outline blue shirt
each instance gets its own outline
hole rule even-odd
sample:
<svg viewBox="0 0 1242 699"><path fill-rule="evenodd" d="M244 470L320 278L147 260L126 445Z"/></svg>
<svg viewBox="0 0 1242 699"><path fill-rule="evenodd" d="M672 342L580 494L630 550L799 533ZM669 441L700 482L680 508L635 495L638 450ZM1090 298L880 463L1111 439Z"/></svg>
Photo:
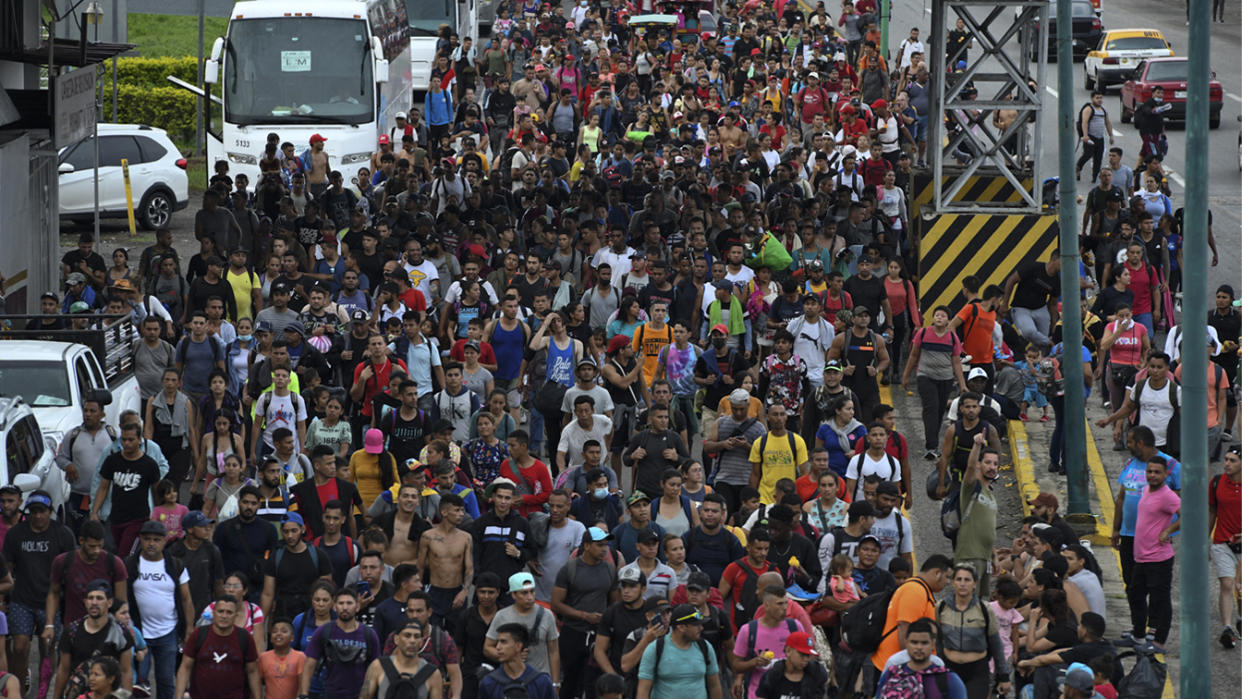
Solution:
<svg viewBox="0 0 1242 699"><path fill-rule="evenodd" d="M1121 516L1120 535L1134 537L1141 491L1147 486L1145 461L1132 457L1127 462L1117 479L1117 483L1125 489L1125 496ZM1157 455L1169 462L1169 473L1165 483L1175 491L1180 491L1180 462L1162 451L1157 450Z"/></svg>
<svg viewBox="0 0 1242 699"><path fill-rule="evenodd" d="M434 338L427 338L420 335L424 341L417 344L410 344L404 356L399 357L405 362L410 378L417 383L419 398L433 393L432 368L442 365L438 344Z"/></svg>
<svg viewBox="0 0 1242 699"><path fill-rule="evenodd" d="M707 652L705 665L704 654L696 641L684 649L677 646L670 637L666 637L664 644L650 643L642 654L638 672L639 679L656 680L650 692L651 699L696 699L706 696L705 678L720 674L715 652ZM658 645L663 645L657 672L656 653Z"/></svg>

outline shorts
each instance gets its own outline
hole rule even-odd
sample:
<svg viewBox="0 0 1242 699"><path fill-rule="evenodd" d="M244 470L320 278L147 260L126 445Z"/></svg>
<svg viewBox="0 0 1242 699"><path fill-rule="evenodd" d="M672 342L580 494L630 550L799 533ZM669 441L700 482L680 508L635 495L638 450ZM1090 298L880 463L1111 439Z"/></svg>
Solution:
<svg viewBox="0 0 1242 699"><path fill-rule="evenodd" d="M914 135L916 142L926 142L927 138L927 132L928 116L925 115L916 117L916 127Z"/></svg>
<svg viewBox="0 0 1242 699"><path fill-rule="evenodd" d="M616 404L613 413L613 434L611 440L611 452L621 454L628 445L637 419L637 406Z"/></svg>
<svg viewBox="0 0 1242 699"><path fill-rule="evenodd" d="M1240 554L1234 552L1227 543L1212 543L1210 549L1211 560L1216 578L1236 578Z"/></svg>
<svg viewBox="0 0 1242 699"><path fill-rule="evenodd" d="M7 611L10 633L14 636L21 636L34 637L41 634L47 622L45 608L34 609L15 602L10 602ZM58 633L60 625L57 621L56 625Z"/></svg>
<svg viewBox="0 0 1242 699"><path fill-rule="evenodd" d="M506 392L509 408L514 409L521 407L523 401L522 390L522 378L521 376L508 380L500 379L496 379L494 383L495 388Z"/></svg>

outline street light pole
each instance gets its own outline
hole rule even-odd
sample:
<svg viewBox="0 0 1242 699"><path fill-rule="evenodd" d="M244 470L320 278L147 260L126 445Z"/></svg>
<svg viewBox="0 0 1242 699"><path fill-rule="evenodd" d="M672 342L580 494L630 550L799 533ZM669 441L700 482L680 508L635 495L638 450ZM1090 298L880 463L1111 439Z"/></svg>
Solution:
<svg viewBox="0 0 1242 699"><path fill-rule="evenodd" d="M1061 415L1064 450L1062 463L1067 475L1068 513L1078 515L1088 514L1090 509L1087 489L1085 404L1083 368L1081 359L1083 330L1082 325L1077 218L1075 165L1074 160L1076 132L1074 127L1073 78L1072 0L1056 0L1057 23L1056 27L1058 102L1059 196L1058 216L1060 257L1062 344L1061 363L1064 391Z"/></svg>
<svg viewBox="0 0 1242 699"><path fill-rule="evenodd" d="M1208 462L1207 444L1208 364L1207 353L1208 273L1208 125L1211 30L1209 16L1209 0L1189 0L1190 41L1186 111L1186 137L1185 216L1183 260L1187 263L1183 281L1181 417L1182 496L1181 529L1183 534L1181 563L1180 638L1181 649L1180 697L1211 697L1211 669L1209 583L1209 541L1207 504ZM1164 315L1172 321L1170 308Z"/></svg>

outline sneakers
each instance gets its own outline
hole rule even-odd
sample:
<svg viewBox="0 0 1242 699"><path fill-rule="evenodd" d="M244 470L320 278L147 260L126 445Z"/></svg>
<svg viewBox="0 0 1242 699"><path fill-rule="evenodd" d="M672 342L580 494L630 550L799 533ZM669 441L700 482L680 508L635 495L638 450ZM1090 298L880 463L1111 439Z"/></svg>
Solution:
<svg viewBox="0 0 1242 699"><path fill-rule="evenodd" d="M1238 637L1237 633L1232 626L1226 626L1223 631L1219 639L1220 644L1226 649L1232 649L1236 647Z"/></svg>
<svg viewBox="0 0 1242 699"><path fill-rule="evenodd" d="M1114 646L1121 647L1132 648L1136 646L1135 639L1130 631L1124 631L1121 638L1114 642Z"/></svg>
<svg viewBox="0 0 1242 699"><path fill-rule="evenodd" d="M929 461L935 460L938 456L936 450L932 449L927 449L923 454L923 459Z"/></svg>
<svg viewBox="0 0 1242 699"><path fill-rule="evenodd" d="M1029 417L1028 416L1025 412L1021 412L1019 415L1019 419L1023 422L1027 422L1029 421Z"/></svg>
<svg viewBox="0 0 1242 699"><path fill-rule="evenodd" d="M1051 418L1048 414L1043 414L1040 419L1040 422L1045 423L1049 422Z"/></svg>

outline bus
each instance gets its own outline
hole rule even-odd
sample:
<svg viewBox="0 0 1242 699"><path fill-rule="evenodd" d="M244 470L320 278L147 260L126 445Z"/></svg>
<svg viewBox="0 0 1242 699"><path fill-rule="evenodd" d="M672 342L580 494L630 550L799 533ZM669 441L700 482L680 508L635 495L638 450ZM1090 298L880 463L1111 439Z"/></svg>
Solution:
<svg viewBox="0 0 1242 699"><path fill-rule="evenodd" d="M409 24L409 39L413 87L413 103L420 106L429 87L431 72L434 66L440 26L446 26L461 39L468 36L472 38L477 53L480 59L485 47L480 45L478 0L404 0Z"/></svg>
<svg viewBox="0 0 1242 699"><path fill-rule="evenodd" d="M406 8L421 5L418 0L238 0L230 16L226 36L216 39L204 71L205 81L215 94L204 96L219 106L218 119L208 119L207 153L210 163L227 160L231 174L245 173L254 186L260 184L258 166L269 133L275 133L281 142L292 142L299 154L308 148L311 135L325 137L330 169L342 171L348 183L369 161L381 134L389 133L396 113L410 109L413 85L410 53L412 26Z"/></svg>

